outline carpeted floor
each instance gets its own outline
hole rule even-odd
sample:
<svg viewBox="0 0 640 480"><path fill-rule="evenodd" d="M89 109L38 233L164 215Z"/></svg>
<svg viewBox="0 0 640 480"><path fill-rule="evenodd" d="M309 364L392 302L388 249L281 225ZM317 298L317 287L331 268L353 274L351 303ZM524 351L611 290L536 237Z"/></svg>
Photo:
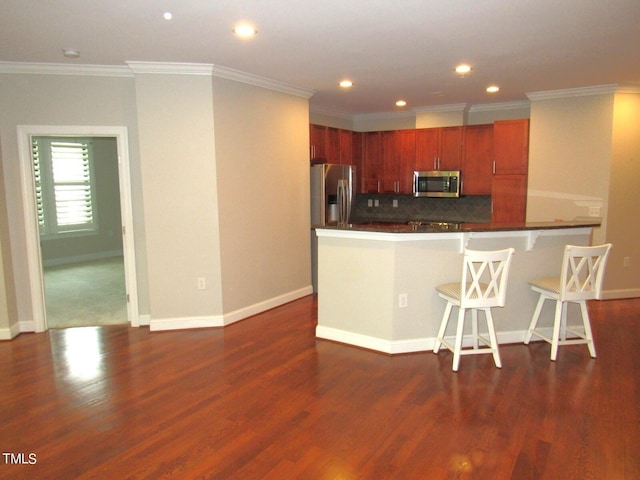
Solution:
<svg viewBox="0 0 640 480"><path fill-rule="evenodd" d="M125 287L124 266L122 257L62 266L44 268L44 278L47 318L48 328L61 328L82 326L124 324L128 322L127 316Z"/></svg>

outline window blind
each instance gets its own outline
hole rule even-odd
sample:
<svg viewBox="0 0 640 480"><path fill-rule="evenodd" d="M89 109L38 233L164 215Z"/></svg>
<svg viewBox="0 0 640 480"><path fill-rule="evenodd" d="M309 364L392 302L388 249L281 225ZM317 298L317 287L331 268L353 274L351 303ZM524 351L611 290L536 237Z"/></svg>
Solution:
<svg viewBox="0 0 640 480"><path fill-rule="evenodd" d="M36 138L33 142L33 157L38 221L42 232L46 234L54 234L73 231L94 230L95 226L94 203L90 142L85 140L71 139Z"/></svg>

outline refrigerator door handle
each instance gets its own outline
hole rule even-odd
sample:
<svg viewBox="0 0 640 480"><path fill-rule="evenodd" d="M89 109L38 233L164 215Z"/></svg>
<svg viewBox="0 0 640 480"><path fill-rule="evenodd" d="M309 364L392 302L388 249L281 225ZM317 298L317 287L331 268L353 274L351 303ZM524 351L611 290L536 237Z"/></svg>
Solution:
<svg viewBox="0 0 640 480"><path fill-rule="evenodd" d="M345 224L349 222L350 201L349 188L347 180L342 179L338 180L337 191L338 215L338 224Z"/></svg>

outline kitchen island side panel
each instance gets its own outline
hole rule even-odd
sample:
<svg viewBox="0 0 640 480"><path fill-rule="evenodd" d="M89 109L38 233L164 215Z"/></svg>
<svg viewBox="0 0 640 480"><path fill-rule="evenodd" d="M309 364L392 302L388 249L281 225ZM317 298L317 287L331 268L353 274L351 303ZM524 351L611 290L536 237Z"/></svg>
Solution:
<svg viewBox="0 0 640 480"><path fill-rule="evenodd" d="M492 250L512 247L516 249L511 268L505 308L494 308L494 318L500 344L522 341L537 299L528 285L528 280L535 277L558 275L565 244L590 245L590 229L565 229L531 233L524 232L488 232L464 237L462 233L398 234L378 234L370 231L363 235L370 238L337 237L335 229L328 238L319 233L319 279L317 336L388 353L431 350L446 303L438 295L435 288L438 284L460 281L464 247L479 250ZM552 307L549 303L542 312L547 324L551 325ZM400 296L406 296L406 306L401 305ZM484 323L480 313L481 329Z"/></svg>

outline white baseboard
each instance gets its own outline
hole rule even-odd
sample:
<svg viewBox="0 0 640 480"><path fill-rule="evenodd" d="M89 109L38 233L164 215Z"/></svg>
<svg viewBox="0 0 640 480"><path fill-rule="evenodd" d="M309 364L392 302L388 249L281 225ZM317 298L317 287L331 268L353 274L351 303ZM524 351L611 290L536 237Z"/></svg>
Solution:
<svg viewBox="0 0 640 480"><path fill-rule="evenodd" d="M316 328L316 337L324 339L390 354L408 353L430 351L434 349L435 337L427 337L408 340L402 340L392 341L364 335L343 330L318 325ZM514 331L497 333L498 340L498 344L523 343L526 331ZM466 347L471 345L470 340L465 340L462 345ZM531 342L541 340L534 337Z"/></svg>
<svg viewBox="0 0 640 480"><path fill-rule="evenodd" d="M54 259L43 259L43 267L51 267L64 265L84 262L102 260L110 258L119 257L123 256L123 250L117 250L115 251L109 251L92 253Z"/></svg>
<svg viewBox="0 0 640 480"><path fill-rule="evenodd" d="M0 340L11 340L21 333L22 331L20 323L12 324L9 328L4 328L0 329Z"/></svg>
<svg viewBox="0 0 640 480"><path fill-rule="evenodd" d="M279 306L293 301L313 293L313 289L311 285L261 302L227 313L223 314L224 320L224 325L228 325Z"/></svg>
<svg viewBox="0 0 640 480"><path fill-rule="evenodd" d="M149 319L148 324L151 331L161 331L181 329L220 327L226 326L244 319L306 296L312 293L312 286L308 286L240 309L222 315L158 319ZM139 325L143 325L143 320L141 316Z"/></svg>
<svg viewBox="0 0 640 480"><path fill-rule="evenodd" d="M201 316L197 317L184 317L160 319L151 319L149 325L151 331L164 331L184 329L218 327L223 326L223 320L222 316Z"/></svg>
<svg viewBox="0 0 640 480"><path fill-rule="evenodd" d="M640 288L631 288L629 289L607 290L602 292L602 298L605 300L622 299L635 298L640 297Z"/></svg>

